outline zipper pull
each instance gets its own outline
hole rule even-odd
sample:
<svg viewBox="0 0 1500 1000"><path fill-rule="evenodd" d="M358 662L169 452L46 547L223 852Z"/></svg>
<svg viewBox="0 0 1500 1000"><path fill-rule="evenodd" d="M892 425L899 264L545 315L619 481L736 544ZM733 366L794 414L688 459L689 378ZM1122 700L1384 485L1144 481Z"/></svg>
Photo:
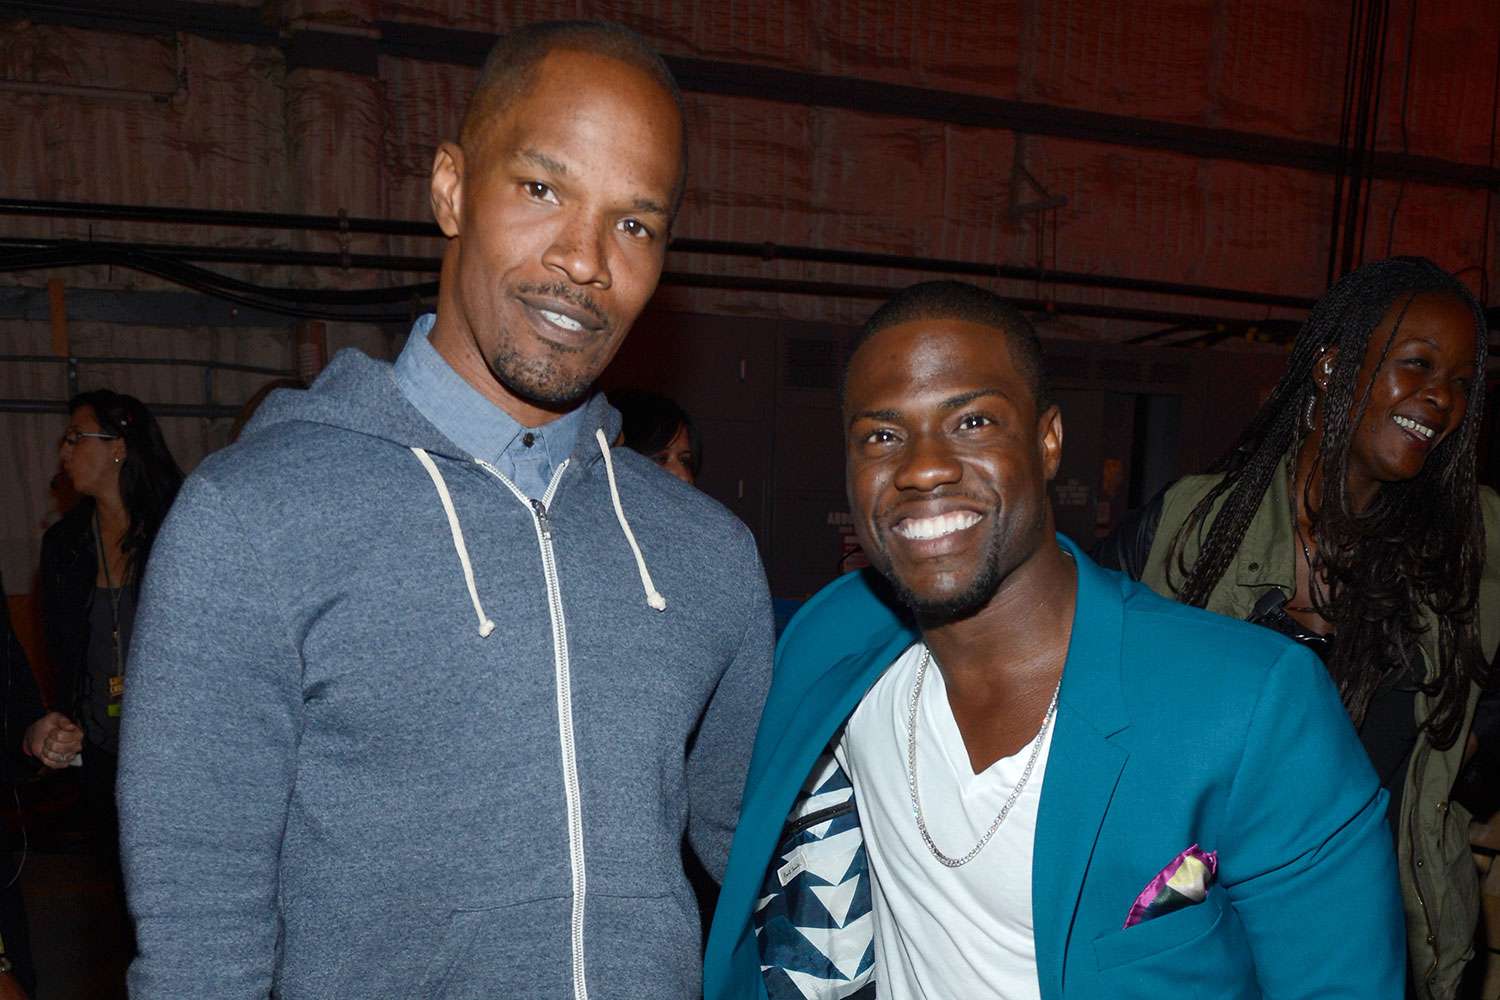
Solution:
<svg viewBox="0 0 1500 1000"><path fill-rule="evenodd" d="M539 499L531 499L530 502L537 518L539 522L543 539L547 540L551 540L551 528L547 510L544 504Z"/></svg>

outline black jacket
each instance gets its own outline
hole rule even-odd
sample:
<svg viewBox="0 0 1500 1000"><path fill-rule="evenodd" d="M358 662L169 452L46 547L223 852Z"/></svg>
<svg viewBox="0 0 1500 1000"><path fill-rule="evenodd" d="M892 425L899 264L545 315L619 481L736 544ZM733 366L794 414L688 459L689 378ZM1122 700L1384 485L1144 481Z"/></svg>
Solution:
<svg viewBox="0 0 1500 1000"><path fill-rule="evenodd" d="M1164 489L1140 508L1126 514L1108 537L1099 542L1091 553L1092 558L1102 566L1122 572L1135 581L1141 579L1153 544L1162 513L1165 494Z"/></svg>
<svg viewBox="0 0 1500 1000"><path fill-rule="evenodd" d="M11 784L34 767L27 768L22 764L21 743L26 728L45 713L39 691L25 653L12 627L8 603L0 599L0 727L0 781ZM0 596L4 593L3 582L0 582Z"/></svg>
<svg viewBox="0 0 1500 1000"><path fill-rule="evenodd" d="M42 622L49 653L58 672L57 709L76 721L82 720L89 641L89 619L97 570L96 544L94 538L92 501L84 499L44 534L41 555L41 602Z"/></svg>

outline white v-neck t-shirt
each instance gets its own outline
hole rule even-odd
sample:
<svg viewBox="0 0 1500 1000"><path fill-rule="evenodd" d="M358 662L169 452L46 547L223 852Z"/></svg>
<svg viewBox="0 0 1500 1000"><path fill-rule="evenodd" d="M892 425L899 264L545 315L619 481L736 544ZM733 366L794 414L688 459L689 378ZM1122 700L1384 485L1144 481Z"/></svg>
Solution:
<svg viewBox="0 0 1500 1000"><path fill-rule="evenodd" d="M912 808L907 775L907 722L911 693L924 647L920 642L901 655L867 693L852 716L834 753L853 783L870 862L875 938L876 977L881 995L896 1000L986 1000L1039 1000L1032 915L1032 860L1037 813L1052 734L1049 726L1028 782L1003 823L978 856L959 868L948 868L935 859L920 837ZM934 662L927 670L916 720L918 782L924 822L938 848L952 859L966 855L987 831L1025 770L1033 742L975 775L951 709L941 671Z"/></svg>

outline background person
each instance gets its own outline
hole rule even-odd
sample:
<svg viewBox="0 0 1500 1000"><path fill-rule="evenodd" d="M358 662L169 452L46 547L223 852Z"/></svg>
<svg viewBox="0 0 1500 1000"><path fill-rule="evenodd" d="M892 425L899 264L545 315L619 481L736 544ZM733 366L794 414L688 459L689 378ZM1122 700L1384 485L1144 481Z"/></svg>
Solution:
<svg viewBox="0 0 1500 1000"><path fill-rule="evenodd" d="M1022 1000L1145 1000L1166 997L1389 1000L1401 990L1401 914L1383 793L1324 670L1307 651L1265 630L1173 603L1093 563L1056 530L1048 489L1062 461L1063 417L1049 400L1039 342L1026 319L989 291L959 282L929 282L905 289L867 320L848 366L843 409L850 512L875 572L849 573L813 597L784 632L704 965L707 1000L879 996Z"/></svg>
<svg viewBox="0 0 1500 1000"><path fill-rule="evenodd" d="M50 713L30 728L27 751L50 766L56 766L54 744L78 726L84 733L83 764L84 799L98 846L112 857L118 850L114 793L121 710L140 583L157 533L183 479L156 421L139 399L105 389L81 393L68 402L69 421L59 444L59 461L81 500L44 534L41 555L41 611L45 638L58 675L61 711Z"/></svg>
<svg viewBox="0 0 1500 1000"><path fill-rule="evenodd" d="M338 997L692 997L700 991L700 918L682 860L685 842L714 878L721 876L771 664L769 598L752 533L710 497L667 480L644 456L613 446L620 416L593 387L657 287L685 174L682 102L666 65L637 35L616 25L574 22L522 26L501 38L486 63L457 139L438 146L431 176L431 208L446 238L436 313L419 317L394 365L345 350L306 392L272 393L235 445L207 457L190 478L156 546L131 661L119 780L123 848L141 953L130 968L131 997L310 1000Z"/></svg>
<svg viewBox="0 0 1500 1000"><path fill-rule="evenodd" d="M1390 798L1388 817L1397 839L1413 994L1426 999L1454 997L1472 948L1479 903L1477 876L1468 843L1468 812L1450 797L1471 738L1471 723L1500 635L1500 497L1476 483L1475 443L1483 412L1487 330L1483 313L1465 286L1425 258L1398 258L1370 263L1341 279L1314 308L1296 339L1286 372L1237 444L1207 473L1174 484L1101 549L1101 557L1177 600L1277 629L1319 652Z"/></svg>
<svg viewBox="0 0 1500 1000"><path fill-rule="evenodd" d="M662 394L641 390L617 390L609 393L609 400L622 414L622 444L650 458L670 473L690 485L694 485L701 466L702 450L701 438L690 416L673 400Z"/></svg>
<svg viewBox="0 0 1500 1000"><path fill-rule="evenodd" d="M3 723L3 737L0 741L0 789L19 807L19 797L13 788L30 776L20 756L25 753L52 770L67 767L82 747L82 730L64 718L62 726L42 724L48 717L26 654L11 624L8 602L3 599L4 585L0 579L0 719ZM36 974L30 941L30 932L20 882L24 855L13 870L0 872L0 1000L16 1000L36 993Z"/></svg>

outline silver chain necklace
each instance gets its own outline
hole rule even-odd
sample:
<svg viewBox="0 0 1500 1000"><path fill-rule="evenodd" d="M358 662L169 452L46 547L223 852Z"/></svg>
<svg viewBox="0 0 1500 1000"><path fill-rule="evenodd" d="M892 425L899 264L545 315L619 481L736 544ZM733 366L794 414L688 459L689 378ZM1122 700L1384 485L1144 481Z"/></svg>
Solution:
<svg viewBox="0 0 1500 1000"><path fill-rule="evenodd" d="M940 863L949 868L958 868L973 860L987 844L1003 823L1028 782L1056 712L1060 684L1055 688L1043 722L1032 744L1031 751L1021 778L1011 791L995 819L977 844L961 858L950 857L938 848L928 830L923 816L918 789L916 722L921 693L926 674L932 659L930 649L924 648L910 698L907 725L907 767L910 798L919 834L930 853Z"/></svg>

